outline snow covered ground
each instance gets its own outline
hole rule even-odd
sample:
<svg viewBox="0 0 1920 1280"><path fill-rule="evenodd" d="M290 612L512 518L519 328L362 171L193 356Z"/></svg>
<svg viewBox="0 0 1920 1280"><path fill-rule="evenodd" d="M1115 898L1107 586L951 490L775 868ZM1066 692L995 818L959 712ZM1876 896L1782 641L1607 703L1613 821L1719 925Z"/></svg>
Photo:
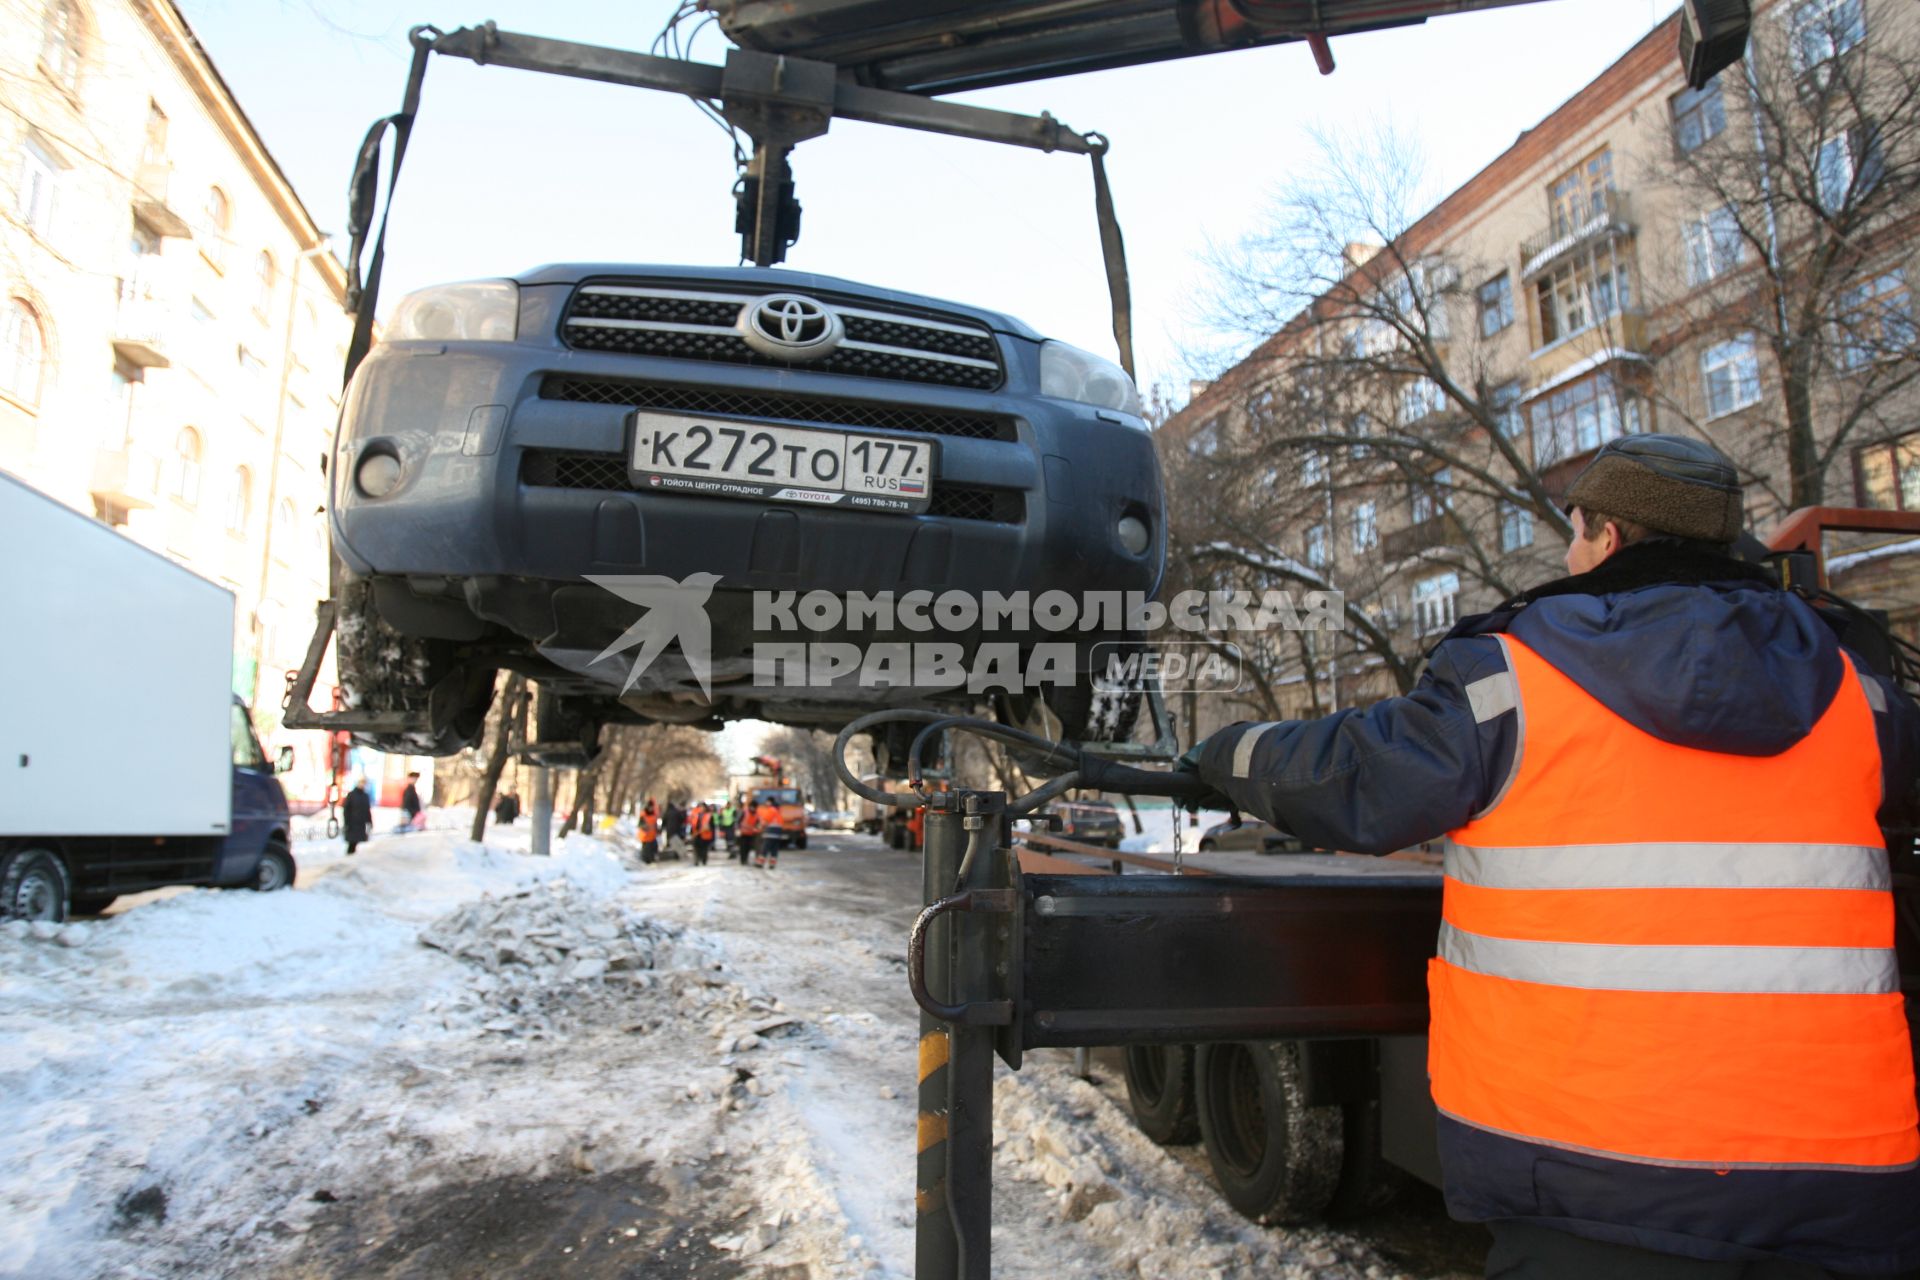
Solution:
<svg viewBox="0 0 1920 1280"><path fill-rule="evenodd" d="M301 884L285 894L192 890L142 896L107 918L58 928L0 927L0 1271L0 1277L583 1275L911 1277L915 1023L902 969L918 874L910 860L863 836L822 839L769 874L729 863L640 867L618 846L571 836L546 860L528 856L524 823L472 845L453 829L378 838L349 861L336 842L300 842ZM1400 1276L1366 1241L1337 1231L1255 1228L1219 1199L1192 1158L1157 1148L1138 1133L1115 1094L1073 1076L1067 1054L1036 1053L1019 1076L1002 1072L996 1091L996 1276Z"/></svg>

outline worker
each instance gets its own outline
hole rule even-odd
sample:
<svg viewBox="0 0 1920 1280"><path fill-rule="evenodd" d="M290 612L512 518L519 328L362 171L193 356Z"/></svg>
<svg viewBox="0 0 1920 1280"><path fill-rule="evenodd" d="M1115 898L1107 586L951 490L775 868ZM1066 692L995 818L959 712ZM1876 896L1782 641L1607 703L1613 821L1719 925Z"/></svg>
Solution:
<svg viewBox="0 0 1920 1280"><path fill-rule="evenodd" d="M755 819L759 834L759 847L754 864L770 870L775 868L785 834L779 807L771 798L762 798L755 808Z"/></svg>
<svg viewBox="0 0 1920 1280"><path fill-rule="evenodd" d="M751 856L757 851L760 826L759 815L750 795L743 800L740 808L734 854L741 865L747 865Z"/></svg>
<svg viewBox="0 0 1920 1280"><path fill-rule="evenodd" d="M923 848L926 816L926 807L922 805L914 808L905 823L908 836L908 851L918 851Z"/></svg>
<svg viewBox="0 0 1920 1280"><path fill-rule="evenodd" d="M717 821L717 828L726 841L726 847L730 853L735 851L737 840L736 829L739 819L739 808L733 795L728 795L718 814Z"/></svg>
<svg viewBox="0 0 1920 1280"><path fill-rule="evenodd" d="M1228 804L1322 847L1381 854L1445 834L1443 926L1431 974L1430 1078L1449 1210L1492 1229L1488 1276L1559 1279L1920 1275L1920 1142L1912 1056L1893 947L1893 909L1882 826L1910 817L1920 762L1920 712L1894 682L1868 672L1806 603L1727 551L1741 530L1743 487L1727 458L1697 440L1650 433L1605 445L1568 488L1568 574L1452 628L1411 694L1311 721L1231 725L1183 759Z"/></svg>
<svg viewBox="0 0 1920 1280"><path fill-rule="evenodd" d="M641 846L641 857L643 864L651 865L659 859L659 846L660 818L654 799L649 797L637 819L638 835Z"/></svg>
<svg viewBox="0 0 1920 1280"><path fill-rule="evenodd" d="M689 818L690 834L694 863L698 866L706 866L714 840L714 813L712 807L703 801L693 807Z"/></svg>

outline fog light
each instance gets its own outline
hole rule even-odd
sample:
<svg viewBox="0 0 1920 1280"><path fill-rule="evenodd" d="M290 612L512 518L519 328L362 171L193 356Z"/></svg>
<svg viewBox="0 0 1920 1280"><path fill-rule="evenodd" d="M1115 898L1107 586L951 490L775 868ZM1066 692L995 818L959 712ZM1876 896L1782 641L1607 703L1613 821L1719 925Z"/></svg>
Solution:
<svg viewBox="0 0 1920 1280"><path fill-rule="evenodd" d="M387 496L396 488L401 477L402 467L397 458L388 453L372 453L362 460L356 474L357 486L365 496L378 499Z"/></svg>
<svg viewBox="0 0 1920 1280"><path fill-rule="evenodd" d="M1146 523L1138 517L1129 515L1124 517L1118 522L1117 529L1119 540L1124 549L1131 554L1138 555L1146 551L1150 542L1150 532Z"/></svg>

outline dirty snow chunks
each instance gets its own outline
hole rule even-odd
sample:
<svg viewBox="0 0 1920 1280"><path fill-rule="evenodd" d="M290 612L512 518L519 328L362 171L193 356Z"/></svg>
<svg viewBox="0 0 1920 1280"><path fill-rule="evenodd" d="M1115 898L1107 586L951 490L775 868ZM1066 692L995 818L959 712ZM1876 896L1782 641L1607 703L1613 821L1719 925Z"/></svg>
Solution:
<svg viewBox="0 0 1920 1280"><path fill-rule="evenodd" d="M482 1030L533 1036L554 1035L557 1019L605 992L615 981L642 988L652 985L655 970L710 967L711 947L688 937L683 929L639 916L564 879L552 879L496 897L490 896L462 905L420 931L420 942L464 961L480 970L468 981L469 999L456 999L448 1010L450 1026L462 1012L479 1016Z"/></svg>

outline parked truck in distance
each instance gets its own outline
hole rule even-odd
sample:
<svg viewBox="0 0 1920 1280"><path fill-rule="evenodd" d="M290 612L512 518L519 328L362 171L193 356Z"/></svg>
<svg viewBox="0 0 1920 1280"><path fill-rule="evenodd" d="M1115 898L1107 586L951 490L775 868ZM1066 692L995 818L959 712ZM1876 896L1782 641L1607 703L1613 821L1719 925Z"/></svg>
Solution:
<svg viewBox="0 0 1920 1280"><path fill-rule="evenodd" d="M234 598L228 591L0 472L0 596L9 603L9 624L0 628L0 919L59 920L104 910L118 895L172 884L283 889L294 879L287 799L275 774L291 767L291 747L270 763L260 746L245 707L232 692Z"/></svg>

